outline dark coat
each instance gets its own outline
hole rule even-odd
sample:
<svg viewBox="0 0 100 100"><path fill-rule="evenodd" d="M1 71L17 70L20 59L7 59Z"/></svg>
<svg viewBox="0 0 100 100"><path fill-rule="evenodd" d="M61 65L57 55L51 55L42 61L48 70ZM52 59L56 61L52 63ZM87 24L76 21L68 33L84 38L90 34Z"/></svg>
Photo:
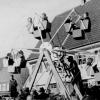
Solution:
<svg viewBox="0 0 100 100"><path fill-rule="evenodd" d="M17 82L14 78L13 80L10 80L9 87L9 89L11 97L16 97L18 93L17 92Z"/></svg>

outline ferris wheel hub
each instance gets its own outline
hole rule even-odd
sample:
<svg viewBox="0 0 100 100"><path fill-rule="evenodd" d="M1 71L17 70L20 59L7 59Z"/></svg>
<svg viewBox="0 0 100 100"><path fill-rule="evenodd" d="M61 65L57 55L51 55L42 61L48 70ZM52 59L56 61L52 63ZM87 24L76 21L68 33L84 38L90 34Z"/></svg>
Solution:
<svg viewBox="0 0 100 100"><path fill-rule="evenodd" d="M52 46L49 42L45 42L41 44L40 49L41 50L46 49L51 52L52 50Z"/></svg>

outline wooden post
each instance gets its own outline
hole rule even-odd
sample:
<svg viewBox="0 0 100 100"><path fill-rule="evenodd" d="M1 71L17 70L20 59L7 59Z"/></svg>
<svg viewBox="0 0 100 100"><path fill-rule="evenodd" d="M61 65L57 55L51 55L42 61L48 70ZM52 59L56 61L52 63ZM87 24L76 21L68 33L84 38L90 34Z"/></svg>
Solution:
<svg viewBox="0 0 100 100"><path fill-rule="evenodd" d="M59 87L60 85L60 90L63 95L69 100L71 100L70 97L70 95L67 88L65 87L62 81L60 76L57 71L52 61L48 51L46 50L44 50L44 55L46 56L47 60L49 63L54 76L58 85Z"/></svg>
<svg viewBox="0 0 100 100"><path fill-rule="evenodd" d="M53 75L52 70L49 72L49 77L47 81L47 83L45 87L46 90L48 90L49 85L51 81Z"/></svg>
<svg viewBox="0 0 100 100"><path fill-rule="evenodd" d="M41 52L39 58L35 67L35 69L32 73L28 78L24 86L25 87L29 87L30 91L31 90L33 86L38 72L40 67L43 56L43 52Z"/></svg>

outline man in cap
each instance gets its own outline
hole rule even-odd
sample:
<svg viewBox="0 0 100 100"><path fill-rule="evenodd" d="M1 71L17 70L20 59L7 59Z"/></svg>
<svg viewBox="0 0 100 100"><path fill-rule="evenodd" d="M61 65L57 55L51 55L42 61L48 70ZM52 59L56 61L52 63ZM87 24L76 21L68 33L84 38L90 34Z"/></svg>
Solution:
<svg viewBox="0 0 100 100"><path fill-rule="evenodd" d="M80 71L78 67L77 63L73 58L73 56L70 56L67 58L70 63L70 68L69 69L73 75L74 77L78 74L80 74Z"/></svg>
<svg viewBox="0 0 100 100"><path fill-rule="evenodd" d="M73 56L70 56L67 58L70 63L68 70L73 74L73 78L72 82L73 86L75 83L78 87L81 93L84 94L83 86L81 77L81 73L78 67L78 66L77 62L73 59Z"/></svg>

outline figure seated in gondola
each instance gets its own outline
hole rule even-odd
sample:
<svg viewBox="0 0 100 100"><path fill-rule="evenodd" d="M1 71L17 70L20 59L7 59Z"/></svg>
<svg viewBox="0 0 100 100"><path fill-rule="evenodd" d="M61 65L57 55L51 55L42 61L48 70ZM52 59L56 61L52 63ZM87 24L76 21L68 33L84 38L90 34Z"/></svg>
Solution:
<svg viewBox="0 0 100 100"><path fill-rule="evenodd" d="M72 18L70 16L66 21L64 25L65 29L65 31L69 33L72 25Z"/></svg>
<svg viewBox="0 0 100 100"><path fill-rule="evenodd" d="M83 30L81 30L80 26L78 26L75 22L74 24L73 22L72 27L71 29L73 38L78 40L86 38L85 37L85 35Z"/></svg>
<svg viewBox="0 0 100 100"><path fill-rule="evenodd" d="M39 25L37 26L34 25L34 22L33 22L31 17L28 18L28 25L27 26L29 33L33 34L35 38L41 40L41 36L43 39L46 39L46 33L49 33L51 30L51 24L48 20L48 18L45 13L42 13L41 22L39 19Z"/></svg>
<svg viewBox="0 0 100 100"><path fill-rule="evenodd" d="M6 58L8 59L8 72L13 73L15 70L14 64L14 60L12 54L10 53L8 53Z"/></svg>
<svg viewBox="0 0 100 100"><path fill-rule="evenodd" d="M82 19L81 17L81 29L85 31L86 32L90 32L91 30L91 21L89 15L89 13L87 12L85 13L84 14Z"/></svg>

